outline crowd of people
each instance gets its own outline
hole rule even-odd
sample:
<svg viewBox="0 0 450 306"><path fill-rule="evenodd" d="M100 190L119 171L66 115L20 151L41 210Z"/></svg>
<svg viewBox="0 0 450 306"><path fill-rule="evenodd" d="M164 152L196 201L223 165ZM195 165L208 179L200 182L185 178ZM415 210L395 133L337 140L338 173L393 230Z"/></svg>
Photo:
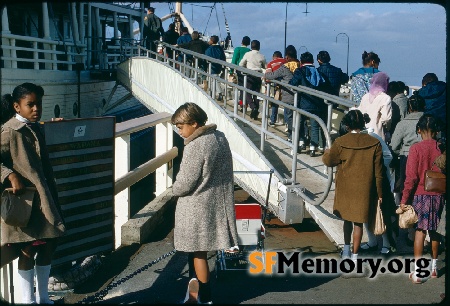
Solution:
<svg viewBox="0 0 450 306"><path fill-rule="evenodd" d="M431 271L429 278L414 273L409 274L412 282L417 284L438 277L437 262L439 246L445 236L445 219L442 214L445 210L445 198L442 192L429 191L425 189L425 171L434 168L445 173L446 114L444 110L446 103L446 93L436 75L428 72L422 79L422 88L407 97L405 91L406 86L401 82L390 82L388 74L379 71L372 74L373 70L378 68L378 63L374 59L375 66L371 67L368 90L362 97L358 106L350 109L341 122L340 135L325 152L322 159L326 166L337 166L336 177L336 195L333 209L335 214L344 220L343 230L345 243L341 257L356 260L359 254L378 251L378 241L373 233L376 205L380 204L386 229L382 236L382 246L380 254L388 257L395 254L399 229L395 211L406 211L406 206L411 204L419 220L409 231L407 245L413 246L415 260L423 257L424 243L428 235L430 243ZM367 243L361 244L364 225L369 238ZM359 185L358 192L348 187ZM442 111L437 117L437 108ZM350 245L352 232L353 246ZM427 95L431 90L435 94ZM417 263L414 271L418 268Z"/></svg>
<svg viewBox="0 0 450 306"><path fill-rule="evenodd" d="M314 157L319 146L323 149L322 163L330 167L336 167L336 189L333 211L336 216L342 219L345 244L342 251L342 257L356 260L361 253L378 251L378 241L373 231L374 212L378 202L381 206L386 229L382 236L381 256L395 255L399 228L395 213L397 206L404 210L406 205L412 205L418 217L418 221L408 235L417 259L423 257L425 239L428 234L431 244L431 277L437 277L437 260L439 244L445 234L445 222L442 216L445 205L445 195L424 190L424 172L434 166L441 172L445 172L446 106L445 84L432 73L427 73L422 79L422 88L408 97L405 84L400 81L391 82L388 75L378 69L380 61L378 54L363 52L363 66L352 74L353 96L357 106L347 111L340 125L339 136L327 149L317 120L310 119L310 134L303 115L300 120L300 146L304 151L309 137L309 155ZM24 228L10 226L1 220L1 239L2 265L19 256L19 279L23 294L22 303L52 303L48 296L47 284L57 239L65 233L64 221L58 202L55 181L38 122L42 113L43 88L34 84L25 83L16 87L12 94L2 97L1 178L2 188L11 187L14 194L20 194L29 186L36 186L39 196L34 200L30 223ZM235 222L232 156L227 139L215 124L206 125L208 115L196 103L186 103L176 110L171 120L183 138L185 146L179 172L173 185L173 195L178 197L175 215L174 243L177 250L189 253L190 279L184 303L210 303L212 302L207 252L232 248L239 243ZM341 69L330 64L331 56L323 50L316 55L320 67L315 68L313 55L309 52L302 53L298 60L296 48L292 45L286 46L284 59L280 51L274 51L272 60L268 64L260 49L260 42L244 36L240 47L236 47L232 63L264 74L263 78L247 75L246 87L253 91L260 91L262 81L278 80L294 86L301 85L338 96L340 85L350 79ZM160 31L170 43L224 61L225 56L218 37L213 35L207 45L199 39L199 33L195 31L189 35L186 28L181 36L176 36L172 24L166 32ZM324 101L316 96L302 93L295 102L293 92L281 85L275 88L276 99L304 110L326 120L326 109ZM257 120L260 101L248 91L245 98L251 109L250 117ZM285 109L284 114L288 129L288 140L292 141L292 110ZM159 23L150 8L146 21L158 28ZM278 110L277 105L272 105L269 125L274 126ZM412 273L410 277L413 283L423 283L428 279ZM219 75L224 67L216 63L211 66L211 74ZM361 244L364 226L368 235L368 242ZM236 70L238 84L242 84L242 74ZM37 293L33 289L35 272L37 277Z"/></svg>
<svg viewBox="0 0 450 306"><path fill-rule="evenodd" d="M278 80L294 86L301 85L338 96L341 85L351 81L351 98L356 106L348 111L341 122L340 134L331 147L325 150L324 136L317 122L304 116L300 116L300 129L299 150L306 150L313 158L318 150L324 152L323 161L327 166L337 166L336 181L342 181L337 188L341 190L335 200L334 213L344 220L344 237L345 243L342 256L356 260L359 253L379 252L382 256L391 256L396 253L399 230L396 208L405 209L406 204L412 205L418 216L418 223L409 230L407 245L413 246L416 259L422 257L425 237L430 237L432 277L437 277L436 266L438 247L444 232L445 226L442 218L445 202L443 195L424 191L424 171L431 168L435 159L445 160L446 101L445 82L439 81L435 73L428 73L423 77L422 88L409 96L409 88L401 81L390 81L390 76L378 69L381 61L377 53L364 51L362 55L362 67L349 76L339 68L330 64L331 58L328 52L322 49L317 55L318 68L314 64L314 56L309 52L302 53L298 60L295 46L287 45L284 56L276 50L268 64L260 51L260 42L244 36L240 47L235 48L232 64L265 73L263 78L247 75L247 88L254 91L261 91L261 81ZM285 87L278 85L274 89L274 98L313 114L326 121L326 103L316 96L302 93L295 102L294 93ZM380 203L386 229L381 238L383 245L379 249L377 237L373 232L374 208ZM258 98L246 91L246 103L251 109L250 117L257 120L259 107ZM284 116L288 134L288 141L292 141L292 110L284 109ZM272 103L269 126L274 127L278 114L278 105ZM422 283L428 279L412 274L410 277L414 283ZM242 85L242 72L230 70L231 74L236 74L238 84ZM361 244L364 227L368 236L368 242ZM356 195L352 186L356 185L363 186ZM364 163L370 156L376 156L371 164ZM414 157L408 158L410 148L414 149ZM242 108L243 92L239 97L239 103ZM440 171L445 171L445 166L441 166ZM368 165L366 169L360 165Z"/></svg>

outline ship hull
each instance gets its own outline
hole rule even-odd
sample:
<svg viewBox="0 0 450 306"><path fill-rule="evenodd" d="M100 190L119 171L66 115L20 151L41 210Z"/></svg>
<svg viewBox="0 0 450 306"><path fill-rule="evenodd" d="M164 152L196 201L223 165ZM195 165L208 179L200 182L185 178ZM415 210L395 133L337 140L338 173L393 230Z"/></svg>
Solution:
<svg viewBox="0 0 450 306"><path fill-rule="evenodd" d="M40 85L44 88L45 94L43 100L43 114L41 120L46 121L50 120L55 117L62 117L66 119L95 117L103 115L107 109L117 101L129 93L123 86L118 86L110 100L108 101L110 95L116 83L114 80L100 80L91 78L89 71L81 71L80 78L79 95L78 92L78 76L76 71L58 71L23 69L14 69L2 68L1 73L2 77L1 82L1 95L12 93L15 87L25 82L30 82ZM115 112L136 105L136 99L129 99L114 108ZM80 101L80 116L77 111L78 101ZM59 107L59 114L57 110Z"/></svg>

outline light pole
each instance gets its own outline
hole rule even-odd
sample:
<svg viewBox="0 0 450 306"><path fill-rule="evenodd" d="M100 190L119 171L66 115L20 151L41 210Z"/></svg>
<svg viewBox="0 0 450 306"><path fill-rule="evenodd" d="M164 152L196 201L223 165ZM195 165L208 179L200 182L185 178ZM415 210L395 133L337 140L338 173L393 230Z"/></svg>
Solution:
<svg viewBox="0 0 450 306"><path fill-rule="evenodd" d="M301 49L304 48L305 48L307 52L308 50L306 46L300 46L298 50L299 55L298 53L299 57L301 54Z"/></svg>
<svg viewBox="0 0 450 306"><path fill-rule="evenodd" d="M284 52L285 54L286 46L287 30L287 10L288 2L286 2L285 17L285 26L284 41Z"/></svg>
<svg viewBox="0 0 450 306"><path fill-rule="evenodd" d="M347 74L348 76L348 71L349 55L349 36L345 33L340 33L336 35L336 44L337 42L337 37L342 34L343 36L344 34L347 38Z"/></svg>

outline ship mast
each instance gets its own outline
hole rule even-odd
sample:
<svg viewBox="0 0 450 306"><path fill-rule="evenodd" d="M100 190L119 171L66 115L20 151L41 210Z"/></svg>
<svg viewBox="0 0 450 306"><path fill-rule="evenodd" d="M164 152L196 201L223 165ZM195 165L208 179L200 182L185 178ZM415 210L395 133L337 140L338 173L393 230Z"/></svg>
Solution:
<svg viewBox="0 0 450 306"><path fill-rule="evenodd" d="M176 2L175 5L175 31L179 33L181 36L181 22L180 17L179 17L182 11L182 3L180 2Z"/></svg>
<svg viewBox="0 0 450 306"><path fill-rule="evenodd" d="M182 12L182 3L180 2L176 2L175 5L175 12L176 16L180 16L178 17L182 20L181 21L179 20L180 23L182 21L185 27L187 27L189 31L189 33L192 33L193 31L193 29L189 22L186 18Z"/></svg>

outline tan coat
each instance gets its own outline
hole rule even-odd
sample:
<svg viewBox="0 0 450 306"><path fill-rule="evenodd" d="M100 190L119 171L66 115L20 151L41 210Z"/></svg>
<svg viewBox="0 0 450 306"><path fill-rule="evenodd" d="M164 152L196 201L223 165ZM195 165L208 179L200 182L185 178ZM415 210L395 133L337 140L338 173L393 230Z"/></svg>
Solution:
<svg viewBox="0 0 450 306"><path fill-rule="evenodd" d="M13 227L6 224L1 219L1 244L33 241L39 239L60 237L65 233L65 228L57 200L56 187L51 166L45 167L42 165L50 165L48 154L46 147L40 146L36 135L33 130L26 125L15 118L12 118L2 126L1 139L1 182L3 187L9 187L10 183L7 177L13 172L18 173L24 179L23 182L26 186L35 186L39 195L39 200L34 202L29 224L26 228Z"/></svg>
<svg viewBox="0 0 450 306"><path fill-rule="evenodd" d="M367 134L357 133L349 133L336 139L329 151L325 152L322 158L324 164L330 167L337 167L335 181L335 195L333 213L344 220L360 223L368 222L369 213L372 214L372 211L378 198L382 198L382 149L379 140Z"/></svg>

